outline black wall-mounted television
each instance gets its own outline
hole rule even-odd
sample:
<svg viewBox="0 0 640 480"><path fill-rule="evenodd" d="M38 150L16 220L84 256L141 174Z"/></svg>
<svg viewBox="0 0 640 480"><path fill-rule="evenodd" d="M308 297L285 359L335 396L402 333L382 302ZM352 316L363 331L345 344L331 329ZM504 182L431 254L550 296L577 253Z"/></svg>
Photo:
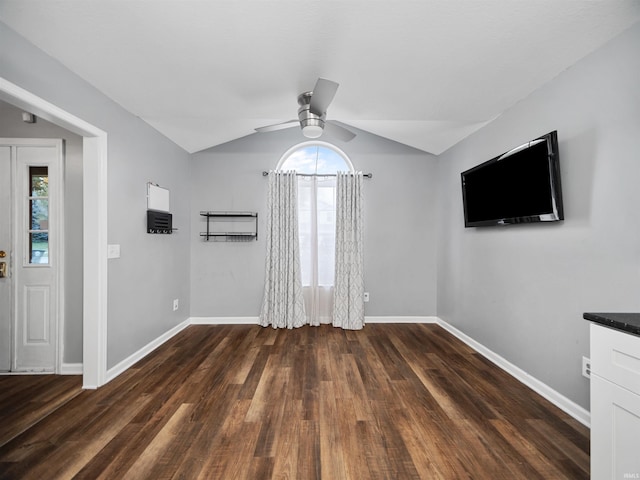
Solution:
<svg viewBox="0 0 640 480"><path fill-rule="evenodd" d="M476 227L538 222L556 222L564 219L557 138L557 131L553 131L461 173L465 227Z"/></svg>

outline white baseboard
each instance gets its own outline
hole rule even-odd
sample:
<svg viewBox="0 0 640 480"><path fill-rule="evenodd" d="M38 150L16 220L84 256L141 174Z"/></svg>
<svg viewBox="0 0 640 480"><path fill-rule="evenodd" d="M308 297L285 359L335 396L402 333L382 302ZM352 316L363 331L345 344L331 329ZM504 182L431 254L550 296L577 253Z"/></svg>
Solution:
<svg viewBox="0 0 640 480"><path fill-rule="evenodd" d="M117 364L106 372L106 384L112 380L132 366L147 355L181 331L190 325L189 318L163 334L143 347L139 350Z"/></svg>
<svg viewBox="0 0 640 480"><path fill-rule="evenodd" d="M590 412L518 367L508 361L496 353L492 351L443 320L438 318L436 323L485 357L499 367L543 397L584 425L590 428Z"/></svg>
<svg viewBox="0 0 640 480"><path fill-rule="evenodd" d="M56 374L63 375L83 375L83 363L62 363L60 369L60 371ZM53 371L18 371L16 372L0 372L0 375L34 375L53 374L57 373Z"/></svg>
<svg viewBox="0 0 640 480"><path fill-rule="evenodd" d="M193 317L189 318L190 324L195 325L220 325L231 324L254 325L259 325L259 317L255 316L256 317Z"/></svg>
<svg viewBox="0 0 640 480"><path fill-rule="evenodd" d="M52 375L55 373L52 371L14 371L10 372L0 372L0 376L17 376L38 375Z"/></svg>
<svg viewBox="0 0 640 480"><path fill-rule="evenodd" d="M365 316L365 324L372 323L391 323L395 324L400 323L437 323L439 319L434 316Z"/></svg>
<svg viewBox="0 0 640 480"><path fill-rule="evenodd" d="M191 317L189 320L192 325L215 325L232 324L255 325L259 324L259 317ZM370 323L437 323L439 319L434 316L365 316L365 324Z"/></svg>
<svg viewBox="0 0 640 480"><path fill-rule="evenodd" d="M60 368L59 375L83 375L83 363L63 363Z"/></svg>

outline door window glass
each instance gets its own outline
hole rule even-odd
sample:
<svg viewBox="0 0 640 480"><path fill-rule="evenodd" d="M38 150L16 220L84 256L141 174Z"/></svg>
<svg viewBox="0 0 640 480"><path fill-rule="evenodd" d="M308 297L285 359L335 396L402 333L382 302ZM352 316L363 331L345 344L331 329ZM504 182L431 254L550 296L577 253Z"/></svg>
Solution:
<svg viewBox="0 0 640 480"><path fill-rule="evenodd" d="M30 195L28 199L29 205L29 228L28 232L29 246L29 264L49 264L49 204L48 167L44 166L29 166Z"/></svg>

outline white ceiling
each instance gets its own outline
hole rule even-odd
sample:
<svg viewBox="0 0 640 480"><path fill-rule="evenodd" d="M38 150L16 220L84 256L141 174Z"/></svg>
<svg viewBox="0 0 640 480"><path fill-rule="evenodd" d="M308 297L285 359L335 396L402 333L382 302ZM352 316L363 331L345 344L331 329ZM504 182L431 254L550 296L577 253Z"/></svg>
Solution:
<svg viewBox="0 0 640 480"><path fill-rule="evenodd" d="M418 1L332 0L253 1L241 0L0 0L0 20L189 152L194 152L254 133L254 128L296 118L298 93L312 89L319 76L341 83L326 117L438 155L502 113L511 106L640 19L640 0L424 0Z"/></svg>

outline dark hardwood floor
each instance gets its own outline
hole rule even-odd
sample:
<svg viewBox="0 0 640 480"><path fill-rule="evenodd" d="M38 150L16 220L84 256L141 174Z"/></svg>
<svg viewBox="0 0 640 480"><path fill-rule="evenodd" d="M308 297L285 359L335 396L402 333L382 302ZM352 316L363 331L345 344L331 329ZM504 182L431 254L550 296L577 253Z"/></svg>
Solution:
<svg viewBox="0 0 640 480"><path fill-rule="evenodd" d="M82 391L82 376L29 375L11 376L2 375L0 379L0 447L18 435L34 425L74 397Z"/></svg>
<svg viewBox="0 0 640 480"><path fill-rule="evenodd" d="M26 431L0 448L0 479L76 478L81 479L179 479L202 478L225 479L415 479L584 479L589 477L589 430L482 357L435 324L369 324L361 331L345 331L328 326L283 330L250 326L191 326L104 387L79 394Z"/></svg>

